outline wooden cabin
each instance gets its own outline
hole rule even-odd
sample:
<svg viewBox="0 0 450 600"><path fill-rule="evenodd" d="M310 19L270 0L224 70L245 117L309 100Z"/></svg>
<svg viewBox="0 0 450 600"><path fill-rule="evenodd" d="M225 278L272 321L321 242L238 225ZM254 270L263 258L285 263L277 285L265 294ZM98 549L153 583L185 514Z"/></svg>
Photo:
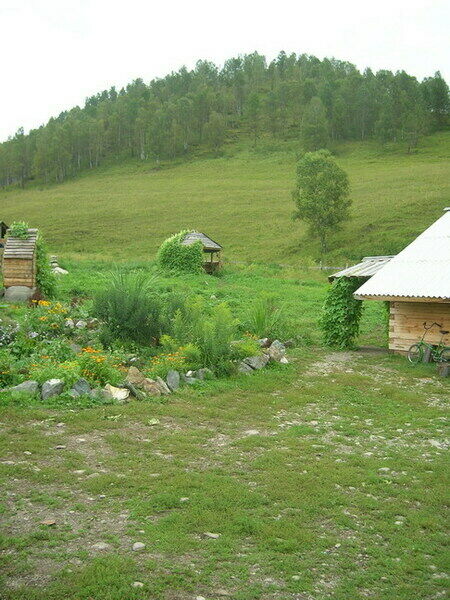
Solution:
<svg viewBox="0 0 450 600"><path fill-rule="evenodd" d="M390 306L389 347L395 353L407 353L410 346L420 340L424 332L424 323L428 326L438 323L428 331L425 340L432 344L438 344L442 337L441 331L450 331L450 208L446 208L443 215L408 246L373 275L354 294L356 299L367 300L389 301ZM450 346L450 333L445 333L443 342Z"/></svg>
<svg viewBox="0 0 450 600"><path fill-rule="evenodd" d="M38 235L38 229L29 229L27 238L23 239L10 236L6 238L6 242L2 260L3 284L5 288L16 286L25 286L31 288L36 288L36 246Z"/></svg>
<svg viewBox="0 0 450 600"><path fill-rule="evenodd" d="M202 243L204 255L206 259L203 266L207 273L212 273L221 268L220 253L223 247L204 234L199 232L194 231L186 234L186 235L182 241L182 245L190 245L198 241Z"/></svg>

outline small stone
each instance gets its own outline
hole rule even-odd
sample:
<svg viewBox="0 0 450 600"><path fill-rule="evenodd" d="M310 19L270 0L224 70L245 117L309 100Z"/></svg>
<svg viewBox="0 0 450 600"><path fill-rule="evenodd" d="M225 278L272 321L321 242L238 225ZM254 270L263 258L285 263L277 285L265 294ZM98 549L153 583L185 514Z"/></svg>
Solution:
<svg viewBox="0 0 450 600"><path fill-rule="evenodd" d="M268 349L268 354L271 360L276 362L280 362L282 357L285 356L286 350L285 346L278 340L274 340Z"/></svg>
<svg viewBox="0 0 450 600"><path fill-rule="evenodd" d="M269 356L267 354L263 354L261 355L248 357L243 360L243 362L252 368L252 369L257 370L264 368L267 364L269 360Z"/></svg>
<svg viewBox="0 0 450 600"><path fill-rule="evenodd" d="M44 401L52 397L58 396L63 392L64 386L64 381L60 379L50 379L42 384L41 396Z"/></svg>
<svg viewBox="0 0 450 600"><path fill-rule="evenodd" d="M162 395L167 395L171 394L171 389L169 388L164 380L158 376L155 380L159 388Z"/></svg>
<svg viewBox="0 0 450 600"><path fill-rule="evenodd" d="M139 581L136 581L132 583L132 587L137 588L142 588L144 587L144 583L143 583Z"/></svg>
<svg viewBox="0 0 450 600"><path fill-rule="evenodd" d="M292 578L293 581L300 581L301 579L302 578L298 575L293 575Z"/></svg>
<svg viewBox="0 0 450 600"><path fill-rule="evenodd" d="M28 380L16 386L9 388L9 391L13 392L17 392L30 394L34 394L38 391L39 385L37 381L32 380Z"/></svg>
<svg viewBox="0 0 450 600"><path fill-rule="evenodd" d="M141 386L145 378L144 374L137 368L134 366L130 366L127 374L126 381L137 387Z"/></svg>
<svg viewBox="0 0 450 600"><path fill-rule="evenodd" d="M61 423L57 423L56 426L57 427L64 427L65 425L65 423L63 422L59 422Z"/></svg>
<svg viewBox="0 0 450 600"><path fill-rule="evenodd" d="M78 395L89 395L91 391L91 387L87 380L83 378L81 378L76 381L72 387L72 390L78 393Z"/></svg>
<svg viewBox="0 0 450 600"><path fill-rule="evenodd" d="M289 361L286 356L282 356L284 357L281 357L279 361L281 365L282 364L289 364Z"/></svg>
<svg viewBox="0 0 450 600"><path fill-rule="evenodd" d="M259 431L255 429L251 429L244 432L245 435L250 436L259 435L260 432Z"/></svg>
<svg viewBox="0 0 450 600"><path fill-rule="evenodd" d="M83 329L87 327L87 322L84 320L80 320L75 324L76 328L81 329Z"/></svg>
<svg viewBox="0 0 450 600"><path fill-rule="evenodd" d="M178 371L172 369L170 370L169 370L166 377L166 381L167 385L172 391L173 392L177 390L180 386L180 375Z"/></svg>
<svg viewBox="0 0 450 600"><path fill-rule="evenodd" d="M66 445L56 445L55 448L57 450L66 449Z"/></svg>
<svg viewBox="0 0 450 600"><path fill-rule="evenodd" d="M215 594L219 596L223 596L225 597L230 596L230 594L227 590L221 589L217 589L219 590L216 590Z"/></svg>
<svg viewBox="0 0 450 600"><path fill-rule="evenodd" d="M196 600L206 600L206 598L202 596L196 596Z"/></svg>
<svg viewBox="0 0 450 600"><path fill-rule="evenodd" d="M108 549L110 545L104 542L99 542L92 545L92 547L93 549L102 551Z"/></svg>
<svg viewBox="0 0 450 600"><path fill-rule="evenodd" d="M160 423L159 419L155 418L153 418L148 421L148 425L152 426L156 425Z"/></svg>
<svg viewBox="0 0 450 600"><path fill-rule="evenodd" d="M202 368L198 370L197 369L195 376L196 378L200 380L209 379L213 378L214 375L210 368Z"/></svg>
<svg viewBox="0 0 450 600"><path fill-rule="evenodd" d="M135 542L132 547L132 550L138 552L144 550L146 546L144 543L140 542Z"/></svg>
<svg viewBox="0 0 450 600"><path fill-rule="evenodd" d="M115 400L120 403L123 403L127 401L130 395L130 391L126 388L118 388L109 384L105 384L104 391L111 399Z"/></svg>
<svg viewBox="0 0 450 600"><path fill-rule="evenodd" d="M144 378L140 386L143 391L148 394L154 396L161 396L162 392L160 386L156 381L149 378Z"/></svg>
<svg viewBox="0 0 450 600"><path fill-rule="evenodd" d="M187 497L182 497L181 499L180 497L180 502L185 503L183 502L188 502L189 500L189 498Z"/></svg>
<svg viewBox="0 0 450 600"><path fill-rule="evenodd" d="M40 522L41 525L50 526L54 526L56 523L56 521L52 519L46 519Z"/></svg>
<svg viewBox="0 0 450 600"><path fill-rule="evenodd" d="M217 539L219 538L221 534L208 532L205 532L203 535L208 538L213 539Z"/></svg>
<svg viewBox="0 0 450 600"><path fill-rule="evenodd" d="M73 474L81 475L85 473L85 470L79 469L81 470L75 470L74 469Z"/></svg>
<svg viewBox="0 0 450 600"><path fill-rule="evenodd" d="M28 451L24 451L24 454L29 456L32 455L32 452Z"/></svg>
<svg viewBox="0 0 450 600"><path fill-rule="evenodd" d="M240 362L237 368L238 372L244 374L250 374L254 372L254 369L247 364L243 361L241 362Z"/></svg>
<svg viewBox="0 0 450 600"><path fill-rule="evenodd" d="M66 327L70 328L71 329L75 328L75 324L73 320L74 319L68 318L70 319L66 319L65 323L64 323Z"/></svg>

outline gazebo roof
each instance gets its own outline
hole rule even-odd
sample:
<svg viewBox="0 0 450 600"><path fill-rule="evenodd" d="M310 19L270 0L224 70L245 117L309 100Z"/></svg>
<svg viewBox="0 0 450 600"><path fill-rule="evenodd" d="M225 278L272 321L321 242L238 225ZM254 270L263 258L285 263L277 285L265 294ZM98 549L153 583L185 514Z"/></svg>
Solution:
<svg viewBox="0 0 450 600"><path fill-rule="evenodd" d="M331 282L335 279L342 277L354 277L363 279L372 277L376 273L392 259L394 258L394 255L388 255L384 256L371 256L365 257L357 264L342 270L333 274L328 277L329 281Z"/></svg>
<svg viewBox="0 0 450 600"><path fill-rule="evenodd" d="M222 250L222 246L217 243L203 233L195 231L187 233L182 241L182 245L191 245L197 241L199 241L202 243L204 251L211 252L217 252Z"/></svg>

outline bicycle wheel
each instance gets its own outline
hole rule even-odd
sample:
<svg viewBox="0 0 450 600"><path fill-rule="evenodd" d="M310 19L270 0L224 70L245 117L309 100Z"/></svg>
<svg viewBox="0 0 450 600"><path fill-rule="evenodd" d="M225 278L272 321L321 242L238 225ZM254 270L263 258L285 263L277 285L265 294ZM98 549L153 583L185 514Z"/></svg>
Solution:
<svg viewBox="0 0 450 600"><path fill-rule="evenodd" d="M423 361L423 354L424 354L422 346L419 344L414 344L409 348L407 357L409 361L413 364L417 364Z"/></svg>
<svg viewBox="0 0 450 600"><path fill-rule="evenodd" d="M447 347L443 348L439 355L439 362L450 362L450 347Z"/></svg>

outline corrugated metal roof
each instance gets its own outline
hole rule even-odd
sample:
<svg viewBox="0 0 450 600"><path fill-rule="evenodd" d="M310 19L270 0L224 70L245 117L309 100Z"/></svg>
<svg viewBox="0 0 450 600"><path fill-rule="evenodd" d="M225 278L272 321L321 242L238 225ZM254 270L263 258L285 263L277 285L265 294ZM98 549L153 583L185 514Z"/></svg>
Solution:
<svg viewBox="0 0 450 600"><path fill-rule="evenodd" d="M344 277L349 277L368 278L372 276L393 258L394 255L388 255L386 256L372 256L364 257L361 262L357 264L342 270L333 274L328 277L329 281L332 281L337 278Z"/></svg>
<svg viewBox="0 0 450 600"><path fill-rule="evenodd" d="M204 234L196 231L192 231L194 232L187 233L182 242L183 245L190 245L197 241L201 241L202 244L205 250L210 251L219 251L223 248L210 238Z"/></svg>
<svg viewBox="0 0 450 600"><path fill-rule="evenodd" d="M24 239L8 236L7 238L3 255L3 259L32 259L35 252L36 242L38 235L38 229L28 229L28 238Z"/></svg>
<svg viewBox="0 0 450 600"><path fill-rule="evenodd" d="M371 297L375 296L421 298L450 299L450 208L447 208L442 216L401 252L390 261L355 292L355 297Z"/></svg>

